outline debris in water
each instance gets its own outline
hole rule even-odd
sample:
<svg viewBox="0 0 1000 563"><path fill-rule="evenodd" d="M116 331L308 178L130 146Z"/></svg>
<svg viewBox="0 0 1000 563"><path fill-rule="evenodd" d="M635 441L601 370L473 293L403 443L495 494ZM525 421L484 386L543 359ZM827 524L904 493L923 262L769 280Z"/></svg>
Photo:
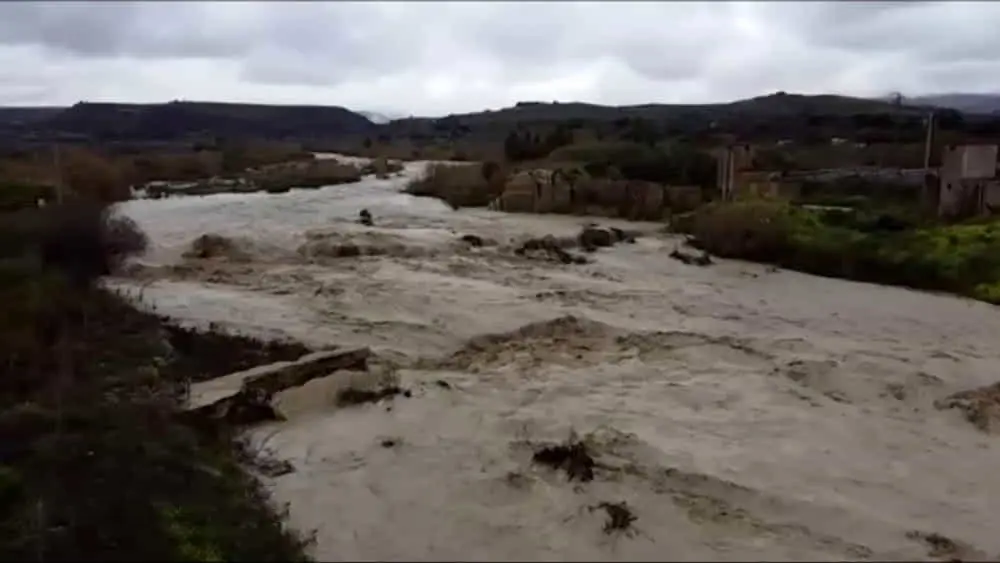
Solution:
<svg viewBox="0 0 1000 563"><path fill-rule="evenodd" d="M558 261L564 264L585 264L589 262L585 257L572 254L561 247L559 241L551 234L541 238L535 238L525 241L520 247L515 250L515 255L522 256L540 255L552 260Z"/></svg>
<svg viewBox="0 0 1000 563"><path fill-rule="evenodd" d="M582 229L578 236L578 240L581 247L588 251L592 251L602 247L611 247L615 242L616 234L609 230L594 226L587 226Z"/></svg>
<svg viewBox="0 0 1000 563"><path fill-rule="evenodd" d="M366 209L362 209L359 214L359 221L362 225L370 227L373 226L373 218L370 212Z"/></svg>
<svg viewBox="0 0 1000 563"><path fill-rule="evenodd" d="M296 470L289 461L276 458L272 454L252 445L249 440L244 437L235 441L236 458L238 462L249 468L258 472L266 477L275 478L292 473Z"/></svg>
<svg viewBox="0 0 1000 563"><path fill-rule="evenodd" d="M406 397L410 397L412 393L408 390L404 390L397 386L390 386L375 390L367 390L348 388L339 392L337 396L337 404L341 406L347 406L378 402L384 399L393 397L401 394Z"/></svg>
<svg viewBox="0 0 1000 563"><path fill-rule="evenodd" d="M384 448L393 448L399 444L399 440L394 438L386 438L380 441L380 445Z"/></svg>
<svg viewBox="0 0 1000 563"><path fill-rule="evenodd" d="M675 248L669 255L670 257L687 265L706 266L711 265L713 262L710 255L706 252L703 251L701 255L693 255L682 252L679 248Z"/></svg>
<svg viewBox="0 0 1000 563"><path fill-rule="evenodd" d="M968 421L984 432L988 433L996 429L1000 420L1000 382L985 387L959 392L935 401L934 405L938 410L951 409L959 409Z"/></svg>
<svg viewBox="0 0 1000 563"><path fill-rule="evenodd" d="M586 446L582 441L573 443L544 447L533 454L533 462L548 466L554 469L560 469L565 471L570 481L575 479L584 482L593 481L595 462L587 450Z"/></svg>
<svg viewBox="0 0 1000 563"><path fill-rule="evenodd" d="M285 419L271 404L273 394L261 389L244 389L235 395L222 414L222 418L229 424L237 426L248 426L262 422L279 421Z"/></svg>
<svg viewBox="0 0 1000 563"><path fill-rule="evenodd" d="M481 247L485 244L482 238L476 235L467 234L462 236L461 240L466 243L473 247Z"/></svg>
<svg viewBox="0 0 1000 563"><path fill-rule="evenodd" d="M441 380L440 379L435 381L435 384L439 387L443 388L444 389L450 389L453 387L447 381Z"/></svg>
<svg viewBox="0 0 1000 563"><path fill-rule="evenodd" d="M953 561L960 561L959 552L964 551L954 540L937 533L926 533L918 531L910 531L905 535L909 539L921 541L929 547L928 556L939 558L948 558Z"/></svg>
<svg viewBox="0 0 1000 563"><path fill-rule="evenodd" d="M611 534L615 532L624 532L630 530L637 517L625 501L622 501L617 503L601 502L596 505L588 507L591 511L603 509L607 515L607 519L604 525L603 530L605 534Z"/></svg>

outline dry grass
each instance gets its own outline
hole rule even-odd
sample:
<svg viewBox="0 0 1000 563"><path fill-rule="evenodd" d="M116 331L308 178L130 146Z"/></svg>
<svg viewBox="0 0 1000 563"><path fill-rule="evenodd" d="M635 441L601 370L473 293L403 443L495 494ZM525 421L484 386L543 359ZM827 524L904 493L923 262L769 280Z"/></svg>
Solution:
<svg viewBox="0 0 1000 563"><path fill-rule="evenodd" d="M474 164L436 164L429 167L425 175L410 182L405 191L411 195L438 198L455 208L485 206L502 193L506 175L503 169L495 163Z"/></svg>
<svg viewBox="0 0 1000 563"><path fill-rule="evenodd" d="M292 164L307 164L313 161L312 153L304 152L298 144L255 142L227 148L183 151L142 151L137 154L115 154L87 147L67 146L61 148L58 168L50 150L40 150L30 153L0 157L0 209L5 211L31 206L40 198L51 202L55 197L55 186L61 183L70 197L106 202L121 201L130 197L130 186L157 180L176 181L195 181L220 176L246 176L249 169L277 166L283 173L266 177L279 185L291 181L291 174L284 168ZM324 163L295 172L294 180L306 187L331 183L340 183L356 176L353 169L336 163Z"/></svg>

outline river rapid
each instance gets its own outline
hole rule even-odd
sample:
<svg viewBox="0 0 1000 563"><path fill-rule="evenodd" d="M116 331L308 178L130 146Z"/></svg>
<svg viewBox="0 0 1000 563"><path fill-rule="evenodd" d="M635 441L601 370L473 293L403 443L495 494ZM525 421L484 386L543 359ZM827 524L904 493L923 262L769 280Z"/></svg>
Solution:
<svg viewBox="0 0 1000 563"><path fill-rule="evenodd" d="M130 201L119 207L148 233L153 246L130 276L110 280L170 317L265 336L293 338L312 346L369 346L412 395L381 403L341 408L333 403L344 377L328 377L282 393L277 403L289 420L253 429L252 438L296 470L265 481L276 503L289 503L291 526L317 536L313 554L320 560L900 560L996 558L999 554L1000 443L953 412L933 408L936 398L998 381L1000 317L994 307L960 298L823 278L724 259L706 268L685 265L666 257L679 240L660 232L662 225L595 220L644 232L635 243L598 250L589 264L569 265L515 256L509 246L529 236L573 236L588 218L451 209L437 200L408 197L399 189L427 163L408 163L401 177L281 194L247 194ZM586 439L597 462L594 481L580 483L530 461L540 444L565 440L571 433ZM182 256L196 236L212 233L233 243L220 257L196 260ZM607 504L625 501L636 518L628 530L604 530ZM364 256L341 256L329 250L346 242L367 249ZM362 207L374 215L374 228L356 224ZM470 233L488 241L474 248L459 239Z"/></svg>

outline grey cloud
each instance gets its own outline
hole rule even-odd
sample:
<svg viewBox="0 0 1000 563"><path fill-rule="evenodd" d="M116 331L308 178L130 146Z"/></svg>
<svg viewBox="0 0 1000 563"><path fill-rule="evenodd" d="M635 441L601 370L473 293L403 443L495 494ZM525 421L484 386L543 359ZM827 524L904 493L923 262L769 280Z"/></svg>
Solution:
<svg viewBox="0 0 1000 563"><path fill-rule="evenodd" d="M0 2L0 62L6 52L30 53L18 58L18 73L0 72L0 103L23 98L25 92L79 98L115 93L120 99L157 98L157 92L191 92L191 98L305 99L392 109L404 113L464 111L509 105L522 93L543 93L546 100L582 96L593 102L627 103L723 100L781 90L867 94L905 88L917 93L971 89L1000 90L994 77L1000 38L1000 2L742 2L736 3L638 2L506 2L301 2L250 3L228 2Z"/></svg>

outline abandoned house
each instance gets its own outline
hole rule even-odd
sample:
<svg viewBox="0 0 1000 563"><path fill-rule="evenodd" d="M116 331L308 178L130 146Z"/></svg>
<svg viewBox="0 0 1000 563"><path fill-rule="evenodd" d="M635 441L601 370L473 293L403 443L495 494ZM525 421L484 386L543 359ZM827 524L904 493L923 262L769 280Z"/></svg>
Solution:
<svg viewBox="0 0 1000 563"><path fill-rule="evenodd" d="M937 195L936 201L930 202L936 209L939 216L953 218L966 217L986 213L992 213L994 209L1000 211L1000 181L997 176L998 160L998 145L950 145L944 148L936 183L936 189L931 192Z"/></svg>

